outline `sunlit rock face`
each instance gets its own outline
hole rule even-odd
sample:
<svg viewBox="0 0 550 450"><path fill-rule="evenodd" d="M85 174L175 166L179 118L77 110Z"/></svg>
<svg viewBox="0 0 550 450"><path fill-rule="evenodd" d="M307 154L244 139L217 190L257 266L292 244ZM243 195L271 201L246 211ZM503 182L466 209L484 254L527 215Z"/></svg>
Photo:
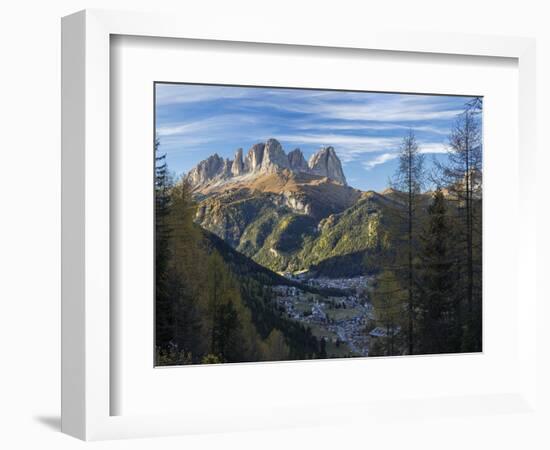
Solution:
<svg viewBox="0 0 550 450"><path fill-rule="evenodd" d="M341 163L333 147L330 146L321 148L318 152L311 156L308 164L311 172L313 174L329 178L338 182L344 185L348 185L343 172Z"/></svg>
<svg viewBox="0 0 550 450"><path fill-rule="evenodd" d="M242 148L239 148L235 154L235 158L232 163L231 170L231 174L234 176L238 176L243 174L244 172L243 152Z"/></svg>
<svg viewBox="0 0 550 450"><path fill-rule="evenodd" d="M272 138L263 143L258 143L253 145L244 157L242 148L237 149L233 160L225 159L216 154L202 161L185 176L186 181L196 190L215 182L231 183L231 181L241 181L243 176L248 176L249 180L256 176L280 172L286 169L295 174L304 173L327 178L343 185L347 185L340 161L333 147L323 147L310 158L309 162L306 161L300 149L295 149L287 155L278 140Z"/></svg>
<svg viewBox="0 0 550 450"><path fill-rule="evenodd" d="M259 172L262 163L265 145L264 143L259 143L252 146L249 150L246 157L244 164L244 173L252 173Z"/></svg>
<svg viewBox="0 0 550 450"><path fill-rule="evenodd" d="M262 173L272 173L285 168L288 168L289 166L288 158L281 145L276 139L269 139L265 144L261 168Z"/></svg>
<svg viewBox="0 0 550 450"><path fill-rule="evenodd" d="M206 183L219 176L224 172L226 161L217 154L215 154L202 161L186 175L186 180L193 186L201 185Z"/></svg>
<svg viewBox="0 0 550 450"><path fill-rule="evenodd" d="M288 154L288 158L289 166L292 171L299 172L309 172L309 167L300 149L296 147L296 149L292 151Z"/></svg>

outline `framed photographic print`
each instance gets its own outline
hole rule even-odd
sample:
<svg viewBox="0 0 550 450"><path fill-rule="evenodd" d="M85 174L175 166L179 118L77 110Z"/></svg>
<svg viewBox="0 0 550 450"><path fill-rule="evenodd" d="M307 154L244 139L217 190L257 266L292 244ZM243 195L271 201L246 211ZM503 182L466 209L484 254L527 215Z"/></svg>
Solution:
<svg viewBox="0 0 550 450"><path fill-rule="evenodd" d="M342 31L329 36L311 27L311 33L259 31L223 23L205 30L191 19L146 14L87 11L63 18L63 414L62 431L86 440L309 425L402 420L403 415L432 417L528 411L536 394L533 320L536 313L531 261L536 241L527 231L534 220L528 194L534 161L534 44L529 39Z"/></svg>

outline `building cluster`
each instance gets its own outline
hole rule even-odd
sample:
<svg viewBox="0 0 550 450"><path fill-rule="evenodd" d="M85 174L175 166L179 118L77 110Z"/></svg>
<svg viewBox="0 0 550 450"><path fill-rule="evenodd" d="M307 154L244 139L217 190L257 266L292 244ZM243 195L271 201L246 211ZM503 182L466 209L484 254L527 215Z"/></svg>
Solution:
<svg viewBox="0 0 550 450"><path fill-rule="evenodd" d="M367 284L367 277L357 277L336 279L320 278L306 280L309 287L339 289L346 295L327 297L311 293L294 286L286 286L282 285L273 287L277 304L280 310L285 312L289 318L303 323L316 326L327 331L328 340L334 343L346 343L353 353L366 356L368 352L369 337L365 330L368 320L373 319L373 309L363 293ZM299 280L293 277L296 281L306 282L305 280ZM341 310L350 311L346 314Z"/></svg>

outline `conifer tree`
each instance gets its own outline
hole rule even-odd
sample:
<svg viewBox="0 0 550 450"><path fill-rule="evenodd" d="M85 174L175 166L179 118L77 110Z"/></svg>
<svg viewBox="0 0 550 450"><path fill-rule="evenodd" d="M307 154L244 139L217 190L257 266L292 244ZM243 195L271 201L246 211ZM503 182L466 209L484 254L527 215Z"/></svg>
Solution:
<svg viewBox="0 0 550 450"><path fill-rule="evenodd" d="M451 275L453 269L451 231L451 225L445 198L442 191L438 187L433 196L432 202L428 208L428 218L426 226L421 236L420 265L419 269L420 275L418 308L419 312L418 328L420 353L432 353L455 352L460 351L460 326L457 320L460 314L459 307L453 300L455 286L454 279Z"/></svg>
<svg viewBox="0 0 550 450"><path fill-rule="evenodd" d="M266 351L265 360L272 361L278 361L285 360L289 358L290 351L288 346L285 341L284 336L279 330L274 328L269 335L265 341L266 345Z"/></svg>
<svg viewBox="0 0 550 450"><path fill-rule="evenodd" d="M417 252L418 218L420 207L420 196L425 181L424 164L424 158L420 151L414 132L410 131L403 139L400 150L398 167L391 184L398 191L396 197L401 205L393 211L396 227L394 231L396 242L394 246L396 257L394 270L402 285L407 295L407 346L409 354L413 354L415 335L414 327L415 315L415 270L414 259Z"/></svg>
<svg viewBox="0 0 550 450"><path fill-rule="evenodd" d="M455 257L460 284L457 288L465 304L465 314L462 351L481 351L481 288L482 233L481 227L482 217L482 138L481 121L482 99L476 98L465 105L464 112L459 115L449 138L448 162L438 165L439 182L447 187L450 199L455 203L455 231L456 240L454 244Z"/></svg>
<svg viewBox="0 0 550 450"><path fill-rule="evenodd" d="M327 358L326 343L326 339L323 337L321 337L320 342L320 347L318 357L321 359L325 359Z"/></svg>
<svg viewBox="0 0 550 450"><path fill-rule="evenodd" d="M372 299L374 307L376 324L380 327L384 329L386 335L384 339L384 355L389 356L399 354L399 347L396 341L396 337L402 328L403 324L409 321L403 320L406 315L408 298L406 290L402 289L400 283L395 274L391 271L386 270L381 273L376 282L376 285L372 293Z"/></svg>
<svg viewBox="0 0 550 450"><path fill-rule="evenodd" d="M172 306L172 319L174 323L172 340L179 350L192 353L194 360L206 352L207 342L205 338L203 326L201 296L206 284L206 267L207 255L203 247L202 236L199 229L194 225L195 205L192 199L190 188L185 182L181 181L171 188L171 205L169 219L171 231L170 248L169 289Z"/></svg>
<svg viewBox="0 0 550 450"><path fill-rule="evenodd" d="M154 145L155 157L155 260L155 296L156 318L155 323L156 345L162 349L166 349L174 334L173 306L170 300L168 276L170 228L168 219L170 207L170 180L167 171L167 167L165 159L166 155L159 153L159 142L157 138Z"/></svg>

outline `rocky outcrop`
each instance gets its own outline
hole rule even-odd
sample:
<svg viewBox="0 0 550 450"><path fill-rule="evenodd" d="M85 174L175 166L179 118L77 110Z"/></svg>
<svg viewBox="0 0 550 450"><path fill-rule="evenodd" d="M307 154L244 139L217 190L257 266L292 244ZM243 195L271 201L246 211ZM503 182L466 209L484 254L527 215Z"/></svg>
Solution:
<svg viewBox="0 0 550 450"><path fill-rule="evenodd" d="M239 148L236 153L235 155L235 159L233 161L231 169L231 174L234 176L239 176L243 174L244 172L243 152L242 148Z"/></svg>
<svg viewBox="0 0 550 450"><path fill-rule="evenodd" d="M249 150L245 160L244 166L245 172L250 173L258 172L260 169L262 163L265 145L264 143L259 143L252 146Z"/></svg>
<svg viewBox="0 0 550 450"><path fill-rule="evenodd" d="M309 172L309 167L300 149L296 148L295 150L291 151L288 155L288 160L290 169L295 172Z"/></svg>
<svg viewBox="0 0 550 450"><path fill-rule="evenodd" d="M233 161L228 159L224 159L222 166L222 169L220 173L215 179L225 180L226 179L232 176L232 167Z"/></svg>
<svg viewBox="0 0 550 450"><path fill-rule="evenodd" d="M347 184L340 161L333 147L330 146L321 148L318 152L311 156L308 164L311 172L313 174L329 178L338 182L346 186Z"/></svg>
<svg viewBox="0 0 550 450"><path fill-rule="evenodd" d="M285 168L289 167L288 157L287 156L282 148L281 144L275 139L269 139L266 143L264 149L262 162L261 167L261 173L273 173Z"/></svg>
<svg viewBox="0 0 550 450"><path fill-rule="evenodd" d="M204 184L215 178L219 177L224 172L225 166L225 160L217 154L212 155L205 160L202 161L187 174L186 178L192 186Z"/></svg>
<svg viewBox="0 0 550 450"><path fill-rule="evenodd" d="M287 155L279 142L272 138L263 143L257 143L250 148L243 158L243 150L239 148L235 154L234 160L224 159L215 154L200 163L186 175L186 179L196 190L214 183L218 186L222 182L229 182L233 179L240 181L244 175L261 175L277 173L286 169L293 173L306 173L327 178L343 185L347 185L340 161L333 147L324 147L314 154L307 163L300 149L295 149Z"/></svg>

